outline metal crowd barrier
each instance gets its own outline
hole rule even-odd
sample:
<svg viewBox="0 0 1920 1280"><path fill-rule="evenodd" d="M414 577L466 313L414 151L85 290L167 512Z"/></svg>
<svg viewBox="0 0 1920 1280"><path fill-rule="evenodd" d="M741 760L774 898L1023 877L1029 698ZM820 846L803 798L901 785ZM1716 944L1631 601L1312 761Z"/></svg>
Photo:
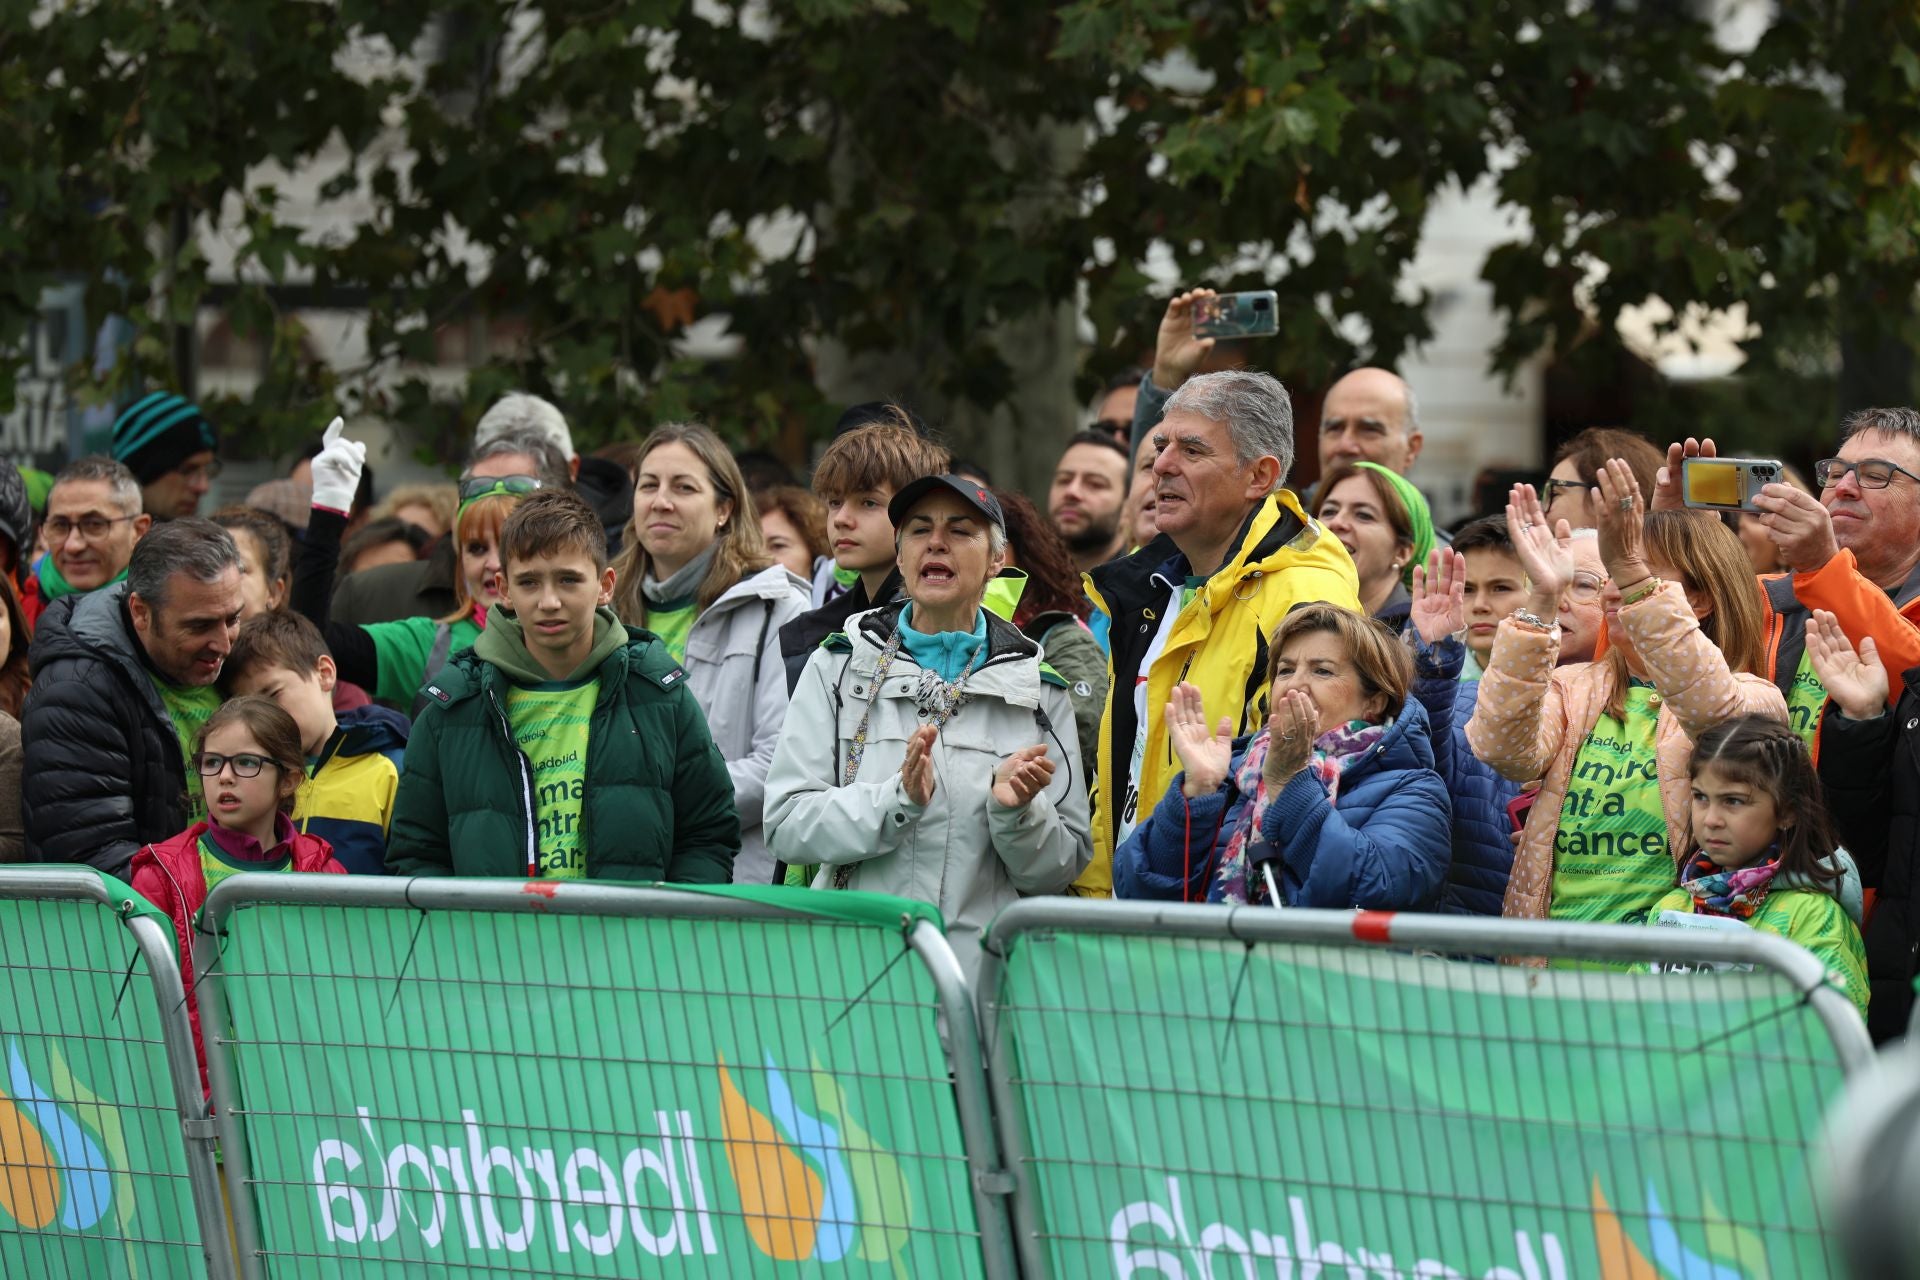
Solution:
<svg viewBox="0 0 1920 1280"><path fill-rule="evenodd" d="M1012 906L989 929L978 991L989 1080L1010 1172L1023 1271L1029 1276L1150 1275L1168 1280L1301 1274L1542 1280L1840 1275L1809 1161L1824 1104L1873 1051L1861 1020L1807 952L1772 936L1409 915L1032 899ZM1558 968L1573 960L1661 965L1661 973ZM1472 962L1489 956L1553 957L1552 969Z"/></svg>
<svg viewBox="0 0 1920 1280"><path fill-rule="evenodd" d="M194 947L205 1039L243 1276L563 1275L568 1276L811 1274L1013 1275L1012 1244L973 1015L960 970L930 912L892 899L782 889L683 891L565 882L246 875L226 880L210 896Z"/></svg>
<svg viewBox="0 0 1920 1280"><path fill-rule="evenodd" d="M200 1276L223 1280L233 1275L210 1125L207 1120L170 923L117 881L83 867L35 866L0 870L0 1276Z"/></svg>

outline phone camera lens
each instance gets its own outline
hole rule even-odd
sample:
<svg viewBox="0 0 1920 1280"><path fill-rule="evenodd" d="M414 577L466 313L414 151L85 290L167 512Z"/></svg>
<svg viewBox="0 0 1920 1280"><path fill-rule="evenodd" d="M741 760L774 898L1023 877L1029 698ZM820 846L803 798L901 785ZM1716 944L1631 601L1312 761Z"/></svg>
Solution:
<svg viewBox="0 0 1920 1280"><path fill-rule="evenodd" d="M1269 306L1269 300L1264 297L1253 300L1253 309L1256 311L1266 311Z"/></svg>

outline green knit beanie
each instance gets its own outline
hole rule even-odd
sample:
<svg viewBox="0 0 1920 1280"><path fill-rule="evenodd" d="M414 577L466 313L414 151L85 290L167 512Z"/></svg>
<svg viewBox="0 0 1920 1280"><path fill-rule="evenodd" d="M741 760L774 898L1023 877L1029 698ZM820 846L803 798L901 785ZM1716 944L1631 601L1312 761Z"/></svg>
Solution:
<svg viewBox="0 0 1920 1280"><path fill-rule="evenodd" d="M1398 496L1408 511L1414 552L1402 571L1403 584L1411 587L1414 565L1424 565L1435 543L1435 533L1430 508L1423 494L1408 480L1384 466L1370 461L1358 461L1354 465L1383 477Z"/></svg>

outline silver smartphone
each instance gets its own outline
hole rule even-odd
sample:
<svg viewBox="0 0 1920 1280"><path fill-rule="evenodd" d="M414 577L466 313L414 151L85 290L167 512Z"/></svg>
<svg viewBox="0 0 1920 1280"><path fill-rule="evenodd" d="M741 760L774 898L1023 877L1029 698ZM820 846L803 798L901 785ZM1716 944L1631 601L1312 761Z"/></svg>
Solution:
<svg viewBox="0 0 1920 1280"><path fill-rule="evenodd" d="M1683 460L1682 469L1683 502L1689 508L1731 512L1757 510L1752 501L1765 485L1782 481L1785 474L1784 464L1778 460L1692 457Z"/></svg>

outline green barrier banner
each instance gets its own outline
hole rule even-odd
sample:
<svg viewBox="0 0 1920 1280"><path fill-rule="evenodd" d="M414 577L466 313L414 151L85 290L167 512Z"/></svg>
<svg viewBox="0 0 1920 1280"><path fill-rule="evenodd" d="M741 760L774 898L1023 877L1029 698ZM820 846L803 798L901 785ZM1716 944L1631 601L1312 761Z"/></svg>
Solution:
<svg viewBox="0 0 1920 1280"><path fill-rule="evenodd" d="M1001 984L994 1071L1010 1077L1051 1275L1250 1280L1781 1280L1830 1274L1806 1157L1824 1103L1842 1080L1840 1064L1814 1013L1780 980L1760 972L1699 977L1543 972L1366 950L1058 933L1017 937Z"/></svg>
<svg viewBox="0 0 1920 1280"><path fill-rule="evenodd" d="M415 1277L431 1266L570 1276L772 1275L978 1275L982 1254L949 1071L936 1034L934 985L901 936L906 904L886 903L861 916L858 902L838 905L839 917L785 923L250 905L231 914L221 964L268 1274Z"/></svg>
<svg viewBox="0 0 1920 1280"><path fill-rule="evenodd" d="M0 899L0 1276L171 1276L206 1274L154 987L132 935L110 906L84 902Z"/></svg>

